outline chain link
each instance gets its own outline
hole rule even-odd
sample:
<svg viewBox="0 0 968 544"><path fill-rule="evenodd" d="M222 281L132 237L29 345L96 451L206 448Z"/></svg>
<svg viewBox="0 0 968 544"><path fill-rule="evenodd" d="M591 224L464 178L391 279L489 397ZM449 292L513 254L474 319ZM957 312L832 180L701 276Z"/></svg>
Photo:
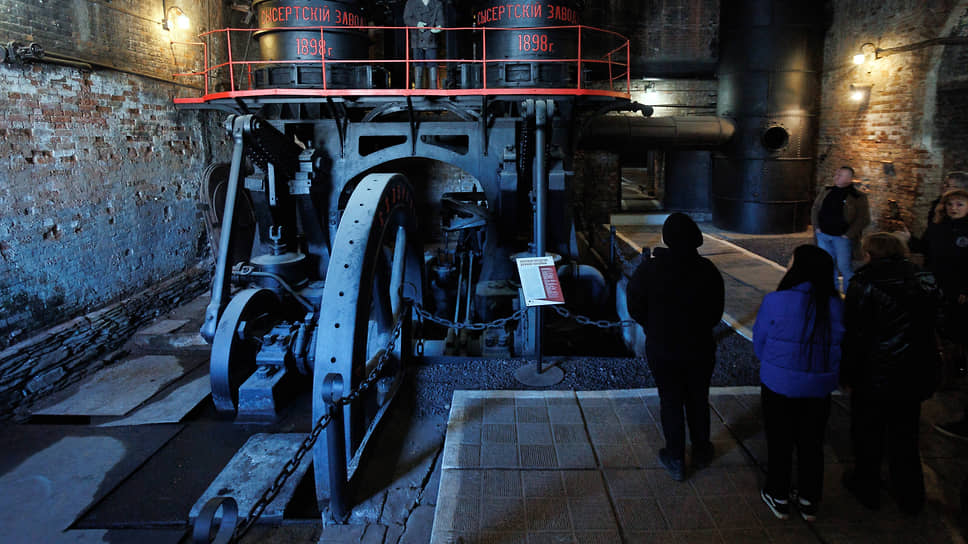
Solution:
<svg viewBox="0 0 968 544"><path fill-rule="evenodd" d="M331 415L327 410L316 422L311 432L306 436L293 456L284 466L271 485L250 508L245 521L235 532L232 540L239 541L247 533L280 492L287 481L296 471L305 455L312 449L322 432L331 421ZM355 401L378 380L401 335L403 319L399 319L395 325L388 343L375 367L355 389L335 402L336 406L344 406ZM485 323L459 323L438 317L425 310L420 304L407 299L406 304L412 304L419 317L449 328L464 329L479 331L495 327L503 327L509 322L522 319L529 308L520 309L509 316ZM572 313L562 306L552 305L553 310L564 318L572 319L584 326L594 326L602 329L617 328L635 325L635 321L627 320L612 322L605 320L594 320L586 316Z"/></svg>
<svg viewBox="0 0 968 544"><path fill-rule="evenodd" d="M433 322L446 328L465 329L475 331L481 331L490 328L504 327L508 322L521 320L527 311L527 308L520 309L509 316L484 323L464 323L454 322L437 316L424 309L419 303L415 303L414 307L421 318Z"/></svg>
<svg viewBox="0 0 968 544"><path fill-rule="evenodd" d="M573 314L563 306L559 305L553 305L552 307L556 313L567 319L573 319L580 324L584 326L594 326L603 329L628 327L636 325L636 322L632 320L625 320L613 322L606 320L594 320L586 316L578 314Z"/></svg>
<svg viewBox="0 0 968 544"><path fill-rule="evenodd" d="M239 541L247 533L269 505L281 491L283 486L296 471L305 455L312 449L321 433L331 421L331 415L328 411L318 419L310 433L306 436L293 456L284 466L271 485L253 505L248 512L245 523L236 530L233 537L233 541ZM396 323L391 333L391 337L376 366L360 384L352 391L334 402L338 406L344 406L358 400L360 396L376 382L390 357L401 334L404 318L399 318ZM399 315L406 315L405 307ZM407 299L406 304L413 303Z"/></svg>

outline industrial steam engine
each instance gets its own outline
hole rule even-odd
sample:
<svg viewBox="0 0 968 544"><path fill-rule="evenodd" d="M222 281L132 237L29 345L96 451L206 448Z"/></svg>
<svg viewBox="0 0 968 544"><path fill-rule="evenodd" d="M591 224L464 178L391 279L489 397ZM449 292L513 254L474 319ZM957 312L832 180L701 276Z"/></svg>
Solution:
<svg viewBox="0 0 968 544"><path fill-rule="evenodd" d="M575 0L480 2L464 12L449 15L455 24L431 28L441 55L413 55L409 44L427 27L396 26L401 3L386 2L388 26L365 26L378 19L350 0L257 0L252 4L253 28L215 30L202 35L213 55L225 58L204 70L205 95L175 100L182 109L212 109L230 112L226 127L232 139L232 156L208 169L204 183L217 262L202 334L212 345L210 372L213 401L220 412L241 421L271 421L293 388L313 387L313 421L329 423L313 451L317 500L338 520L347 514L340 497L373 430L399 387L407 359L422 355L529 356L540 352L541 314L524 306L514 257L551 254L565 263L579 263L577 215L572 211L572 161L584 129L616 139L616 131L595 122L609 111L643 109L629 101L629 41L613 32L583 26ZM604 276L586 263L579 265L595 291L608 292ZM721 142L729 131L716 120L698 130Z"/></svg>

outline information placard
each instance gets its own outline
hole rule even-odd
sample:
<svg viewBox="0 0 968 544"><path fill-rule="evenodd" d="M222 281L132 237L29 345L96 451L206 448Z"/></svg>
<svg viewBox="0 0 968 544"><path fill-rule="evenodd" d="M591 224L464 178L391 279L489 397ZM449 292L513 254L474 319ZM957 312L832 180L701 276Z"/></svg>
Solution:
<svg viewBox="0 0 968 544"><path fill-rule="evenodd" d="M547 256L543 257L529 257L515 259L527 307L560 304L564 304L564 299L554 262L553 257Z"/></svg>

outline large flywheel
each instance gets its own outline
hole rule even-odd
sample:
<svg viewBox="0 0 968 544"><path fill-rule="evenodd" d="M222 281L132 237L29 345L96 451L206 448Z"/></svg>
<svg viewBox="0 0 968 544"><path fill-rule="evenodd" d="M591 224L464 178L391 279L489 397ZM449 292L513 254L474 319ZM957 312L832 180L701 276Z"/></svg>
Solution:
<svg viewBox="0 0 968 544"><path fill-rule="evenodd" d="M213 341L210 359L210 377L213 402L218 412L226 416L234 417L238 411L239 388L256 369L256 357L262 338L279 321L280 300L273 291L266 289L246 289L241 291L230 301L219 321Z"/></svg>
<svg viewBox="0 0 968 544"><path fill-rule="evenodd" d="M352 193L338 227L328 268L321 307L315 356L313 390L313 421L317 421L329 409L323 397L327 394L327 377L334 374L341 378L343 396L357 389L378 361L391 340L397 320L410 318L408 306L402 303L403 298L421 301L423 290L422 246L417 233L413 190L405 177L399 174L371 174L364 178ZM351 477L367 439L384 412L402 376L402 358L410 349L405 331L395 343L394 349L381 374L381 383L370 388L356 400L343 408L347 470L347 478ZM324 433L317 442L314 452L314 461L317 497L322 504L329 495L327 441Z"/></svg>

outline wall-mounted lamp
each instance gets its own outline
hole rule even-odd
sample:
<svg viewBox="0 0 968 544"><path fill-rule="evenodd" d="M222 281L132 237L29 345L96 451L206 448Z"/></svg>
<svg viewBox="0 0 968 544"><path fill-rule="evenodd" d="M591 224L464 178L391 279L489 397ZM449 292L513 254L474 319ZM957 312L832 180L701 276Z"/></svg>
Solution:
<svg viewBox="0 0 968 544"><path fill-rule="evenodd" d="M866 62L867 60L876 56L876 46L872 43L866 43L861 46L861 52L853 57L853 63L856 65L860 65Z"/></svg>
<svg viewBox="0 0 968 544"><path fill-rule="evenodd" d="M862 102L867 100L870 96L873 85L871 84L850 84L850 97L853 102Z"/></svg>
<svg viewBox="0 0 968 544"><path fill-rule="evenodd" d="M162 28L167 31L171 31L173 27L182 30L187 30L190 26L190 20L186 13L178 6L166 7L163 1L164 14L164 18L162 22Z"/></svg>

